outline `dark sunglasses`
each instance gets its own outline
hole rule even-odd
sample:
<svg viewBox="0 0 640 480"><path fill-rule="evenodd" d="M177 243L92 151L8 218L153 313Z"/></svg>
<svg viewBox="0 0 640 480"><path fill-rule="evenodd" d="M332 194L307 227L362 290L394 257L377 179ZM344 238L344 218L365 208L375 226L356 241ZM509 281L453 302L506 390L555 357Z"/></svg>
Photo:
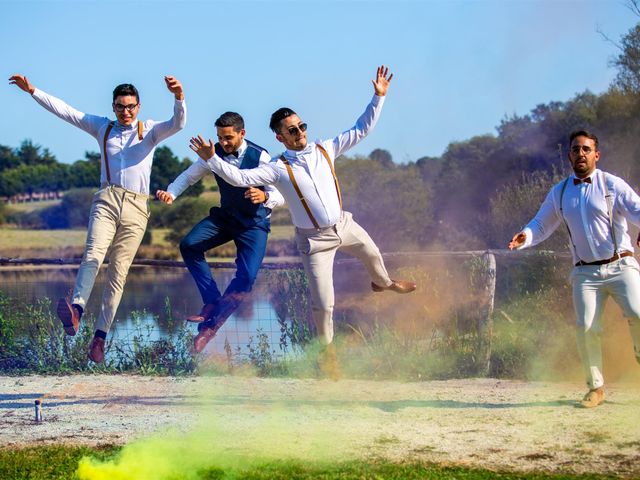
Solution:
<svg viewBox="0 0 640 480"><path fill-rule="evenodd" d="M299 132L297 131L304 132L307 130L307 125L306 123L302 123L297 126L292 126L287 128L287 130L291 136L295 135Z"/></svg>

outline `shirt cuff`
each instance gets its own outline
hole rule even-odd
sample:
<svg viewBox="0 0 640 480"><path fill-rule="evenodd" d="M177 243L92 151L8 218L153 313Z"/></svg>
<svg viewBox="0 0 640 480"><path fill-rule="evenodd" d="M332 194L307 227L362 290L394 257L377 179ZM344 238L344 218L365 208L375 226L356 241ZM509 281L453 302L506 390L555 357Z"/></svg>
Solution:
<svg viewBox="0 0 640 480"><path fill-rule="evenodd" d="M523 231L526 237L525 236L525 241L523 245L517 248L519 250L526 248L532 245L532 240L533 242L532 235L532 230L529 228L524 228Z"/></svg>
<svg viewBox="0 0 640 480"><path fill-rule="evenodd" d="M371 104L375 106L381 105L384 103L386 96L378 96L375 92L371 101Z"/></svg>

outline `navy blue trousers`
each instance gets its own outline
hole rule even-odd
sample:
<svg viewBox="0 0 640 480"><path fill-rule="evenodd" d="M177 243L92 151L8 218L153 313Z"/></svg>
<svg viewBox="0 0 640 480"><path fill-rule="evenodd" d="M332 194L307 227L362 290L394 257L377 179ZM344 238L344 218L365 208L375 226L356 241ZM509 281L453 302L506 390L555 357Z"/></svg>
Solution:
<svg viewBox="0 0 640 480"><path fill-rule="evenodd" d="M180 243L180 250L184 261L196 284L204 303L216 303L217 307L211 322L205 322L198 326L206 327L208 323L215 324L218 318L223 321L234 311L252 287L265 254L269 227L268 221L249 227L242 225L235 219L217 208L212 208L209 216L199 221ZM233 240L237 248L236 267L236 274L222 295L214 279L210 268L205 259L205 252Z"/></svg>

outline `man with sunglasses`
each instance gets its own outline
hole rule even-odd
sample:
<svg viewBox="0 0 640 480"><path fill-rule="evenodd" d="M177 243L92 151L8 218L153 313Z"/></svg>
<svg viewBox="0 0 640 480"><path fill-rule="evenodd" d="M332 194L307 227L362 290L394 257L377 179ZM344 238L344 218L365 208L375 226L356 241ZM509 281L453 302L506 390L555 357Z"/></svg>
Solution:
<svg viewBox="0 0 640 480"><path fill-rule="evenodd" d="M194 351L201 352L226 320L237 308L251 290L264 257L270 228L270 215L272 209L285 203L282 197L273 186L243 188L232 186L219 176L214 174L220 191L220 207L212 207L209 215L198 223L180 243L180 250L185 263L195 282L203 301L203 306L199 314L188 317L187 321L198 323L198 334L194 339ZM245 139L245 127L243 117L235 112L225 112L215 122L218 141L215 146L216 154L225 161L242 169L254 168L261 164L268 164L271 159L266 150ZM205 260L205 252L233 240L237 248L236 274L222 295ZM167 191L159 190L155 194L160 200L169 205L187 188L212 172L207 163L200 159L183 172L168 186Z"/></svg>
<svg viewBox="0 0 640 480"><path fill-rule="evenodd" d="M640 364L640 267L633 255L633 246L628 231L627 221L640 226L640 197L623 179L597 169L596 165L600 158L597 137L583 129L570 134L569 158L574 174L554 186L548 194L537 214L509 243L509 249L519 249L536 245L550 236L563 222L566 226L571 244L574 267L571 277L577 324L577 343L589 390L580 403L581 407L590 408L603 404L605 396L602 368L601 334L603 329L602 320L606 300L610 296L620 305L629 323L636 359Z"/></svg>
<svg viewBox="0 0 640 480"><path fill-rule="evenodd" d="M333 265L335 254L339 249L363 262L372 280L371 287L375 292L389 290L399 293L408 293L416 289L416 285L412 282L392 280L389 276L378 248L363 228L354 221L351 214L342 209L342 198L333 164L336 158L355 146L369 134L378 120L392 76L385 66L380 66L373 82L374 96L353 127L331 139L308 144L306 135L307 126L294 111L288 108L281 108L271 115L270 127L276 135L276 139L285 145L286 150L277 160L254 169L241 170L223 161L216 153L212 141L207 142L200 136L191 138L191 148L208 163L211 169L231 184L236 186L273 185L280 191L289 207L296 230L296 240L307 276L312 297L313 317L321 344L328 345L332 343L334 334L332 315L334 306Z"/></svg>
<svg viewBox="0 0 640 480"><path fill-rule="evenodd" d="M117 120L83 113L37 88L23 75L16 74L10 77L10 83L31 94L35 101L51 113L92 135L97 140L102 156L100 189L95 195L90 211L86 244L71 299L60 298L57 305L57 313L68 335L75 335L99 269L108 251L109 255L106 284L94 336L89 349L89 358L98 364L104 360L104 344L121 298L127 273L143 237L149 216L148 201L151 169L154 151L159 143L184 128L186 121L186 108L182 84L171 75L164 78L167 88L175 97L172 119L162 122L152 120L138 121L137 117L141 107L137 89L131 84L119 84L113 92L112 108Z"/></svg>

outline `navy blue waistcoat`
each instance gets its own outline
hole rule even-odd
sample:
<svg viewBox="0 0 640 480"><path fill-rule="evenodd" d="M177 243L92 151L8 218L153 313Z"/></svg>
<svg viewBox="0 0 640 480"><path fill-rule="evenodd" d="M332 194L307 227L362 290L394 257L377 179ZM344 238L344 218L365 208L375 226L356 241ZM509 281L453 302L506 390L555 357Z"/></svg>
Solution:
<svg viewBox="0 0 640 480"><path fill-rule="evenodd" d="M219 189L221 197L221 204L220 208L225 215L233 217L238 222L247 228L258 224L262 224L269 228L269 220L267 217L271 211L262 204L254 204L243 196L247 189L246 187L236 187L231 185L218 175L214 173ZM260 165L259 159L262 151L266 151L265 149L249 141L245 140L247 144L247 148L245 152L239 168L244 169L256 168ZM226 154L220 144L216 142L215 147L215 152L222 159ZM263 191L265 187L257 187Z"/></svg>

